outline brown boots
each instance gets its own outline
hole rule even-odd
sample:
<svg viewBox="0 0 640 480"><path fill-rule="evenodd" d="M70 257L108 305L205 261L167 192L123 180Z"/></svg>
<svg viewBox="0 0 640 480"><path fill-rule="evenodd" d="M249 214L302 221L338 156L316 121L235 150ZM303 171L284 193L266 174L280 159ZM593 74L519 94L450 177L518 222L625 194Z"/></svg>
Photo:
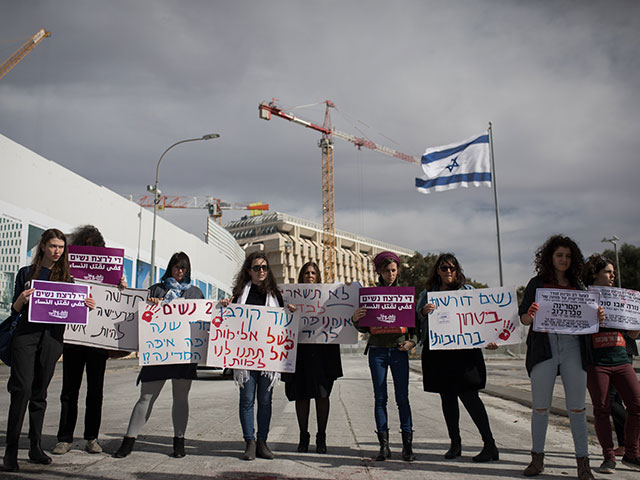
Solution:
<svg viewBox="0 0 640 480"><path fill-rule="evenodd" d="M524 473L523 471L524 476L536 476L544 471L544 453L537 453L531 452L532 459L529 465L525 468Z"/></svg>

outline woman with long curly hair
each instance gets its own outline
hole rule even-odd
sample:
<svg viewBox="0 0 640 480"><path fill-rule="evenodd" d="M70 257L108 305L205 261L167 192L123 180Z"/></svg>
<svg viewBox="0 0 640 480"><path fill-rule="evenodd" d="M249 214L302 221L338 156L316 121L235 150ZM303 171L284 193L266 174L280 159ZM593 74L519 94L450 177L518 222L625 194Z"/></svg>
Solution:
<svg viewBox="0 0 640 480"><path fill-rule="evenodd" d="M444 253L438 257L426 284L426 288L419 296L416 309L417 317L421 324L422 340L423 346L422 355L423 387L425 391L439 393L441 398L442 409L451 443L449 449L444 455L446 459L453 459L461 455L462 447L459 424L459 408L458 399L460 399L480 433L484 444L482 451L471 459L475 462L486 462L499 459L499 453L493 437L486 409L478 393L486 385L486 368L481 348L473 348L457 350L433 350L429 349L428 330L429 315L437 308L435 304L429 301L427 292L468 289L474 288L467 284L465 275L456 257L450 253ZM494 349L498 346L492 343L487 348Z"/></svg>
<svg viewBox="0 0 640 480"><path fill-rule="evenodd" d="M274 455L266 444L269 431L271 416L273 387L280 381L280 373L273 371L266 371L234 369L234 379L239 387L239 415L245 443L245 450L243 456L244 460L253 460L257 457L265 459L273 459ZM248 255L235 279L232 291L232 298L220 301L224 306L233 303L274 307L284 307L283 299L265 253L258 251ZM257 412L257 436L254 427L254 408L256 397L258 405ZM287 305L288 309L293 312L297 308L292 305Z"/></svg>
<svg viewBox="0 0 640 480"><path fill-rule="evenodd" d="M587 426L585 406L587 357L586 352L586 342L590 336L537 332L530 328L527 338L526 368L530 377L532 398L532 415L531 425L532 439L531 462L523 472L525 476L536 476L544 471L544 450L549 413L556 376L560 374L563 385L577 462L578 478L582 480L594 479L590 469L588 455ZM539 307L535 301L536 289L541 288L580 290L586 289L581 279L584 263L583 256L578 246L571 238L561 235L553 235L536 251L534 264L537 275L528 282L519 309L521 324L530 326ZM604 319L604 312L601 306L598 310L598 318L601 323Z"/></svg>
<svg viewBox="0 0 640 480"><path fill-rule="evenodd" d="M31 265L20 269L17 274L11 313L18 318L11 346L11 372L8 388L11 397L7 423L6 446L3 462L5 471L18 472L18 444L27 407L29 407L29 434L30 440L29 459L35 463L46 465L52 462L51 457L45 454L41 446L42 429L46 407L47 389L55 370L56 363L62 353L65 324L32 323L28 321L28 300L35 290L29 283L33 280L38 280L62 282L73 282L69 268L67 242L64 234L59 229L48 229L42 235ZM85 298L85 304L91 309L95 307L94 298Z"/></svg>
<svg viewBox="0 0 640 480"><path fill-rule="evenodd" d="M640 331L631 331L612 328L600 328L598 333L592 334L588 347L590 364L587 370L587 385L593 405L595 430L603 452L604 459L599 469L599 473L615 473L616 461L610 422L611 404L609 392L610 385L615 387L628 411L624 424L624 442L625 452L621 463L636 469L640 469L639 447L640 427L640 384L633 368L627 346L634 343ZM583 278L585 285L612 287L616 275L613 263L603 255L595 254L590 257L586 263Z"/></svg>

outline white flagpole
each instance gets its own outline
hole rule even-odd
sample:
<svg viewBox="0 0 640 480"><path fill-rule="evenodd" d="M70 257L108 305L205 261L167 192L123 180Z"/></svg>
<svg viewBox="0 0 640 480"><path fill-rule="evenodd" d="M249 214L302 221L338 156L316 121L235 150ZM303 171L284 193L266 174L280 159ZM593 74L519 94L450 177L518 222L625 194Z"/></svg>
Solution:
<svg viewBox="0 0 640 480"><path fill-rule="evenodd" d="M500 228L497 189L496 171L495 170L494 155L492 131L492 123L489 121L488 133L489 131L489 140L492 181L492 187L494 195L494 200L496 220L497 239L499 272L500 286L504 286L503 277L502 261Z"/></svg>

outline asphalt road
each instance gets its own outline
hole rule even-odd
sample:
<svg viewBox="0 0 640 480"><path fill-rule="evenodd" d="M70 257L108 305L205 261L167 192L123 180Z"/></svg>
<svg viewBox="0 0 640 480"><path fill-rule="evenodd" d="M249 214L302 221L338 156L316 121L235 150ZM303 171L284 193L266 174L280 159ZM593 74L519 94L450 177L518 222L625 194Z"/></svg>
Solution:
<svg viewBox="0 0 640 480"><path fill-rule="evenodd" d="M28 441L24 430L19 459L21 470L18 474L0 472L0 478L49 479L170 479L174 480L217 479L283 480L288 479L400 479L519 478L530 457L529 406L492 395L482 394L500 452L500 461L477 465L470 460L481 448L481 440L475 427L463 408L461 414L463 456L454 460L444 460L443 455L449 444L438 395L422 392L420 373L411 372L410 395L414 424L414 449L418 459L410 464L400 459L401 444L397 412L390 383L390 414L392 459L380 463L371 459L377 453L377 439L374 431L372 387L365 357L361 355L344 355L343 360L345 376L336 383L331 398L331 411L327 435L328 454L318 455L313 448L315 425L311 420L312 447L307 454L296 453L298 434L294 404L286 401L283 385L278 386L274 394L273 413L269 443L276 456L274 460L242 461L241 456L244 447L237 411L238 393L234 382L214 373L203 373L203 378L193 383L190 398L190 420L186 435L187 457L180 459L172 459L171 389L167 385L157 401L150 419L138 439L133 454L123 459L112 458L110 454L118 448L140 390L134 385L139 367L130 360L113 360L109 362L105 383L104 408L100 442L106 453L93 455L83 451L84 440L77 438L70 453L53 457L53 464L45 467L27 461ZM575 478L576 471L570 432L566 417L552 415L548 433L545 479ZM502 359L488 362L489 380L496 379L496 387L526 397L526 374L521 360ZM43 447L48 451L55 445L59 411L61 368L60 363L49 390L49 404L44 429ZM6 391L0 394L0 409L5 412L0 420L0 434L4 438L9 397ZM592 434L590 448L592 468L602 462L596 438ZM615 479L638 478L639 473L619 463ZM8 368L0 365L0 383L8 379ZM82 405L76 435L82 435Z"/></svg>

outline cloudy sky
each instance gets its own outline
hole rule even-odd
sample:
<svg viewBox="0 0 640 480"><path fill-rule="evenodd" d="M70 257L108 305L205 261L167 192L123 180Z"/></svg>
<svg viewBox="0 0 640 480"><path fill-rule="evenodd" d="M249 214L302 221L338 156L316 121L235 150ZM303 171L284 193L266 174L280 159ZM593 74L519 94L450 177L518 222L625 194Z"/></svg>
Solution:
<svg viewBox="0 0 640 480"><path fill-rule="evenodd" d="M81 0L0 0L0 59L5 59L42 26L53 33L0 82L0 133L87 178L124 195L140 196L154 179L155 165L165 148L177 141L216 131L221 139L178 146L163 159L159 180L164 194L209 195L231 202L267 201L272 209L321 222L321 159L317 133L274 117L270 122L258 119L258 103L275 97L286 108L333 100L332 121L336 128L419 157L427 147L452 143L482 132L492 121L501 219L505 284L522 285L531 276L533 251L553 232L575 237L586 255L603 249L602 237L616 235L626 242L640 246L639 180L640 120L640 3L636 1L549 1L483 0L361 1ZM335 139L336 227L423 252L455 251L469 277L498 285L496 233L492 190L478 187L422 196L413 186L421 168ZM198 236L205 231L205 211L170 211L162 215ZM325 110L321 105L293 110L300 117L321 124ZM238 218L243 212L225 212L224 221Z"/></svg>

